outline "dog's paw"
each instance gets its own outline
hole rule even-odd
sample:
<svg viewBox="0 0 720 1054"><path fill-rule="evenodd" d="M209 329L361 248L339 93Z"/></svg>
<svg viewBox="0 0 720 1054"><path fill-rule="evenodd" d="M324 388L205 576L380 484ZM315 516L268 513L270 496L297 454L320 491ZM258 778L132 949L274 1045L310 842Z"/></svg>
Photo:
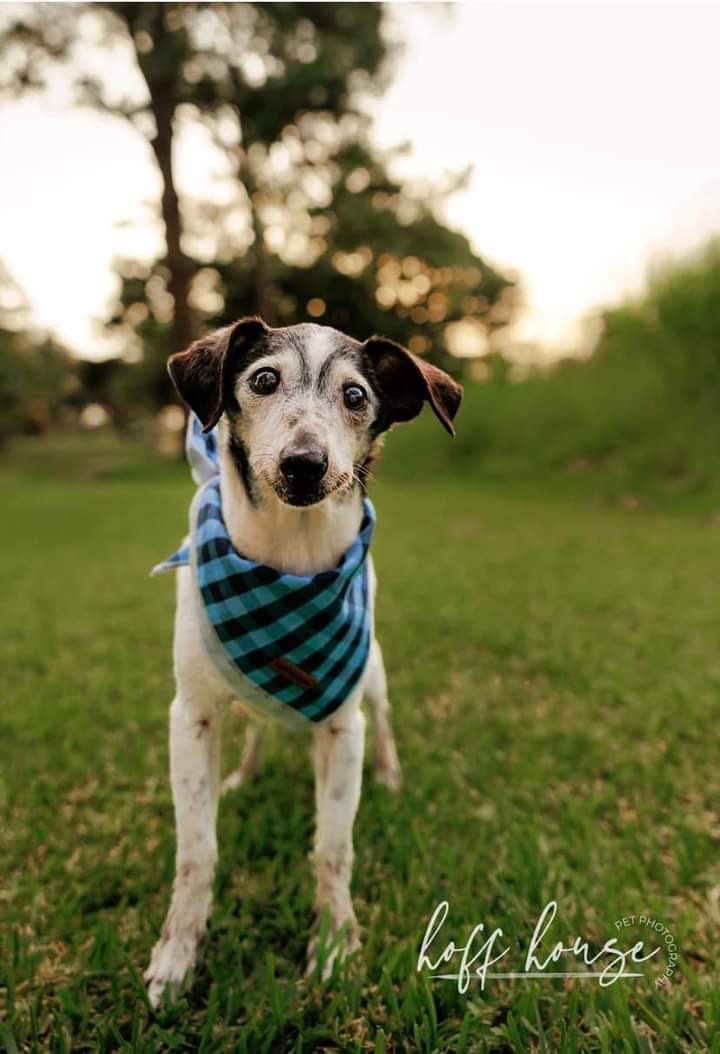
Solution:
<svg viewBox="0 0 720 1054"><path fill-rule="evenodd" d="M226 777L221 784L220 793L222 796L231 791L240 787L248 782L248 777L242 768L236 770Z"/></svg>
<svg viewBox="0 0 720 1054"><path fill-rule="evenodd" d="M383 786L392 792L396 793L401 789L402 783L402 773L399 762L388 764L377 764L374 769L374 780L377 785Z"/></svg>
<svg viewBox="0 0 720 1054"><path fill-rule="evenodd" d="M259 766L254 764L250 765L244 765L231 773L221 782L220 793L222 797L228 792L253 782L258 779L260 772Z"/></svg>
<svg viewBox="0 0 720 1054"><path fill-rule="evenodd" d="M310 978L319 974L323 981L327 981L331 976L336 965L342 962L360 948L358 926L354 914L341 922L333 923L326 913L315 925L315 932L308 945L305 977Z"/></svg>
<svg viewBox="0 0 720 1054"><path fill-rule="evenodd" d="M172 1002L176 1000L182 986L194 969L201 939L197 937L181 936L163 936L158 941L153 950L150 963L144 974L144 978L148 988L148 997L153 1008L157 1009L163 1001Z"/></svg>

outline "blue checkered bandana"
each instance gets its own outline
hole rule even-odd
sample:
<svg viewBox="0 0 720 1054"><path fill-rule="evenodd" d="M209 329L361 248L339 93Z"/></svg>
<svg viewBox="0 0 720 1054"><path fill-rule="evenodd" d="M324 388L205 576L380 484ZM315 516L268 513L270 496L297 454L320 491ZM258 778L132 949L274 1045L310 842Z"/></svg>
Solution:
<svg viewBox="0 0 720 1054"><path fill-rule="evenodd" d="M243 557L233 546L222 516L217 431L203 434L199 420L193 414L188 425L186 449L194 480L200 486L191 506L191 537L177 552L153 569L152 575L189 565L193 574L203 639L208 655L231 689L264 718L277 718L294 727L322 723L342 706L359 682L366 667L370 643L370 619L367 556L375 520L373 505L365 497L363 519L358 535L334 569L311 575L291 575Z"/></svg>

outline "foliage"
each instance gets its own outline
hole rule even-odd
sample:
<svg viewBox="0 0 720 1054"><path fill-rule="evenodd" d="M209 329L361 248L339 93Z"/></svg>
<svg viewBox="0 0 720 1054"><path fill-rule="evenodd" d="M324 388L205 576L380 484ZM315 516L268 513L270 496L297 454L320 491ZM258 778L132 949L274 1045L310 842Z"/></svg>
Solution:
<svg viewBox="0 0 720 1054"><path fill-rule="evenodd" d="M720 239L713 239L696 251L679 260L671 259L656 266L650 277L647 290L643 295L607 312L604 317L605 331L598 350L600 354L622 358L630 370L633 359L643 356L649 358L680 398L698 399L710 394L716 402L720 393Z"/></svg>
<svg viewBox="0 0 720 1054"><path fill-rule="evenodd" d="M720 390L720 255L717 241L685 259L664 265L651 276L646 294L607 312L597 349L589 359L569 359L515 381L494 371L489 382L468 386L458 421L458 440L440 448L427 420L390 440L401 452L398 471L420 478L430 471L458 471L479 482L523 479L539 490L562 482L569 492L594 494L612 502L685 505L701 503L710 510L720 508L720 446L717 441ZM390 458L387 470L395 472L395 461Z"/></svg>
<svg viewBox="0 0 720 1054"><path fill-rule="evenodd" d="M338 135L327 128L322 156L275 181L270 172L256 196L255 227L263 243L238 256L221 244L219 255L198 273L194 286L195 302L206 327L211 328L259 311L272 325L288 325L307 320L332 325L361 339L378 332L408 345L458 374L464 363L448 353L448 343L458 322L469 327L475 353L486 350L487 336L513 316L516 289L473 250L465 236L439 222L426 198L403 187L387 174L387 167L359 134L355 119ZM166 287L162 265L146 268L126 263L120 309L112 320L116 324L134 324L145 346L166 342L163 295ZM223 242L222 226L229 215L214 215L214 237ZM301 190L309 184L317 195L318 180L323 188L324 203L313 204L313 194ZM275 253L267 249L268 233L282 243ZM288 130L284 140L289 150L297 140L297 131ZM189 212L189 229L203 221Z"/></svg>
<svg viewBox="0 0 720 1054"><path fill-rule="evenodd" d="M386 66L381 66L387 47L380 34L379 11L372 5L284 5L244 5L241 23L225 26L232 37L252 31L242 62L257 69L254 82L240 78L231 58L210 61L194 39L193 78L209 64L218 71L216 80L183 86L183 99L196 104L229 171L226 204L185 201L185 244L194 244L197 267L188 299L207 327L221 324L245 314L259 313L273 324L289 324L311 318L362 334L380 330L439 360L446 359L445 325L471 316L482 334L509 320L513 310L513 287L472 250L466 238L438 221L436 211L450 190L424 188L423 195L399 184L388 175L388 160L370 147L367 121L359 110L359 88L376 90L385 82ZM166 309L172 274L163 260L144 266L128 261L118 262L123 285L112 323L135 328L154 363L162 360L172 322ZM162 34L152 34L154 61L179 66ZM186 15L186 41L193 45L193 20Z"/></svg>
<svg viewBox="0 0 720 1054"><path fill-rule="evenodd" d="M74 386L71 361L66 352L46 336L33 332L29 325L29 309L22 291L0 261L0 404L2 411L0 418L0 445L12 434L43 431L58 420L60 412Z"/></svg>
<svg viewBox="0 0 720 1054"><path fill-rule="evenodd" d="M184 246L182 216L174 171L174 139L179 120L206 120L236 169L242 154L263 143L268 147L281 128L301 112L333 114L347 110L353 82L376 73L385 51L378 32L380 9L378 4L284 4L103 3L62 5L40 4L14 5L0 17L0 58L4 59L0 90L17 95L46 87L59 68L75 86L78 101L132 123L150 144L162 182L161 210L167 248L162 263L167 276L172 338L163 353L188 345L195 331L188 290L197 265ZM169 388L160 362L155 363L160 385ZM125 63L125 77L118 77L117 68ZM238 125L241 106L243 126Z"/></svg>
<svg viewBox="0 0 720 1054"><path fill-rule="evenodd" d="M67 398L72 379L72 364L66 353L53 342L46 339L36 344L18 333L0 329L0 403L2 410L0 417L0 444L13 434L43 431L59 419L58 415Z"/></svg>

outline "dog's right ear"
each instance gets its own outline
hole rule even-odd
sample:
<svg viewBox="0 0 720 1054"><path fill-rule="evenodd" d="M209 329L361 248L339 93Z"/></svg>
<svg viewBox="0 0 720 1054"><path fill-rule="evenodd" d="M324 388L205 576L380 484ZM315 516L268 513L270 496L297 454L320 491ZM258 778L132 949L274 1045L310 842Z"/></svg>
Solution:
<svg viewBox="0 0 720 1054"><path fill-rule="evenodd" d="M415 355L397 343L382 337L375 336L366 341L362 348L370 363L377 383L386 404L387 424L411 420L420 413L424 402L428 402L439 421L451 436L455 435L453 420L459 408L463 393L462 387L444 371Z"/></svg>
<svg viewBox="0 0 720 1054"><path fill-rule="evenodd" d="M250 351L270 331L261 318L254 317L243 319L194 342L189 348L170 357L167 365L168 371L179 394L203 425L203 432L208 432L216 425L223 412L234 369L244 352Z"/></svg>

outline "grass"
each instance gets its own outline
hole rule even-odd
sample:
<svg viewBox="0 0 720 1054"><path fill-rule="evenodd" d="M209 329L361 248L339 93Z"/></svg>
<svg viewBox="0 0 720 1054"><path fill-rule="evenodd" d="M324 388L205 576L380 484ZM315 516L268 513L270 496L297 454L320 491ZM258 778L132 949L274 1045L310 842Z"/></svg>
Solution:
<svg viewBox="0 0 720 1054"><path fill-rule="evenodd" d="M148 567L170 550L184 527L190 493L185 471L118 462L115 451L100 452L93 479L45 478L36 446L27 445L3 475L0 654L5 683L0 718L0 961L2 992L0 1039L9 1051L427 1051L660 1052L720 1050L720 1004L717 951L720 928L720 779L717 708L720 679L717 594L718 529L704 502L667 513L655 503L618 507L584 477L581 485L504 483L498 475L440 463L432 483L402 477L390 454L385 479L374 492L380 520L374 545L381 586L378 621L389 673L405 787L399 798L367 782L355 830L354 897L364 937L363 953L326 987L303 980L304 951L311 915L312 781L308 753L281 733L273 738L260 781L223 799L219 819L221 852L211 933L193 985L174 1009L151 1014L140 977L166 910L173 868L174 834L167 771L166 720L172 688L169 656L173 583L147 579ZM679 946L679 966L667 990L654 988L654 962L647 977L602 989L594 982L553 980L491 981L462 995L448 982L431 982L414 968L421 936L436 903L451 902L446 934L461 943L476 921L503 928L517 970L539 911L553 897L560 905L553 936L568 943L580 932L600 948L621 916L648 914L666 924ZM241 727L227 721L225 767L240 751Z"/></svg>

